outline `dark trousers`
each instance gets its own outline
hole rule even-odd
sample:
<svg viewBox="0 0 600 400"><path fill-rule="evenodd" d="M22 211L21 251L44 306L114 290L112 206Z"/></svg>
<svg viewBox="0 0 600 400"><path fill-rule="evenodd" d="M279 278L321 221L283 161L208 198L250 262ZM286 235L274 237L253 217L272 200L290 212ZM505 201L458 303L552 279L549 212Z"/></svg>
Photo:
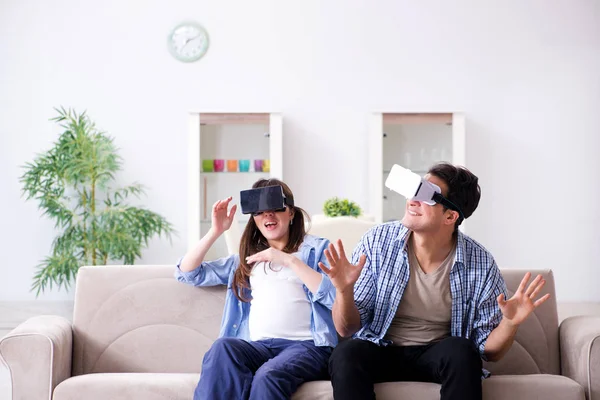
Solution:
<svg viewBox="0 0 600 400"><path fill-rule="evenodd" d="M295 341L283 339L272 339L250 342L234 338L219 338L204 356L201 377L194 394L194 400L278 400L289 399L301 384L307 381L327 379L327 362L331 354L331 347L316 347L312 341Z"/></svg>
<svg viewBox="0 0 600 400"><path fill-rule="evenodd" d="M416 381L441 383L441 400L482 400L482 384L481 377L482 361L479 353L472 341L458 337L449 337L441 341L424 346L379 346L366 340L352 339L340 343L334 350L329 362L329 370L336 400L362 400L375 399L374 384L381 382L406 381Z"/></svg>

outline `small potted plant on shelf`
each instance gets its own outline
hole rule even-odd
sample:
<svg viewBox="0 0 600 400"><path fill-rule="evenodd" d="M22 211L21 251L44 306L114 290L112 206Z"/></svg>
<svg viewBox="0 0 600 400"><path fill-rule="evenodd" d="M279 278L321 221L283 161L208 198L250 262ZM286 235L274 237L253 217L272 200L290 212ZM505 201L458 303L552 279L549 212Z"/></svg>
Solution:
<svg viewBox="0 0 600 400"><path fill-rule="evenodd" d="M341 199L336 196L325 201L323 208L323 214L317 214L311 215L311 222L318 222L328 218L335 218L339 217L354 218L369 221L374 221L373 215L368 214L364 214L360 206L355 202L345 199Z"/></svg>
<svg viewBox="0 0 600 400"><path fill-rule="evenodd" d="M329 217L348 216L355 217L359 217L362 213L360 206L354 202L347 199L341 199L337 197L329 198L324 204L323 209L325 216Z"/></svg>

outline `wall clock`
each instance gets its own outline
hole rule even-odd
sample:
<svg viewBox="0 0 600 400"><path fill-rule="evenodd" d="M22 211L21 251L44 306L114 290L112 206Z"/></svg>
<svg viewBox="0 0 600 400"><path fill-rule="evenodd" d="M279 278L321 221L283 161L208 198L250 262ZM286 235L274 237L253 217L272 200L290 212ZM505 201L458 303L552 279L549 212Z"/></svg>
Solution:
<svg viewBox="0 0 600 400"><path fill-rule="evenodd" d="M178 60L184 62L193 62L202 58L208 49L209 43L209 37L207 31L199 24L195 22L187 21L179 24L173 28L168 37L168 47L172 56Z"/></svg>

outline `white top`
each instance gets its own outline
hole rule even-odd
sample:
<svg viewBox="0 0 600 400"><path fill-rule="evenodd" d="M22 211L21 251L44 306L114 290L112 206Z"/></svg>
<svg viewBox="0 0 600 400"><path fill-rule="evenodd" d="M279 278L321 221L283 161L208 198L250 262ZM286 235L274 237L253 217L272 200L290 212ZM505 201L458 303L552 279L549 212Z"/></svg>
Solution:
<svg viewBox="0 0 600 400"><path fill-rule="evenodd" d="M304 290L302 281L296 275L291 268L279 266L274 264L261 262L253 267L250 277L250 285L252 292L252 297L249 318L249 325L250 339L254 341L272 338L280 338L292 340L312 340L313 338L310 330L312 313L311 305Z"/></svg>

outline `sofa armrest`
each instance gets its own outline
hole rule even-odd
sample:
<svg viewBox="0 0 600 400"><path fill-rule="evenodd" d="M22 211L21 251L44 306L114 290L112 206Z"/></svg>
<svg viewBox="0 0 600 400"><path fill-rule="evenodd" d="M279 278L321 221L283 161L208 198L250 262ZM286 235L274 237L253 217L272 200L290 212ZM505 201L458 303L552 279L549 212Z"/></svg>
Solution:
<svg viewBox="0 0 600 400"><path fill-rule="evenodd" d="M574 380L580 384L585 390L587 399L600 399L600 317L590 316L576 316L565 319L560 326L561 374Z"/></svg>
<svg viewBox="0 0 600 400"><path fill-rule="evenodd" d="M57 316L35 316L24 322L0 340L0 358L7 366L11 376L13 400L40 399L51 399L52 393L56 385L71 376L72 348L72 331L71 324L67 319Z"/></svg>

